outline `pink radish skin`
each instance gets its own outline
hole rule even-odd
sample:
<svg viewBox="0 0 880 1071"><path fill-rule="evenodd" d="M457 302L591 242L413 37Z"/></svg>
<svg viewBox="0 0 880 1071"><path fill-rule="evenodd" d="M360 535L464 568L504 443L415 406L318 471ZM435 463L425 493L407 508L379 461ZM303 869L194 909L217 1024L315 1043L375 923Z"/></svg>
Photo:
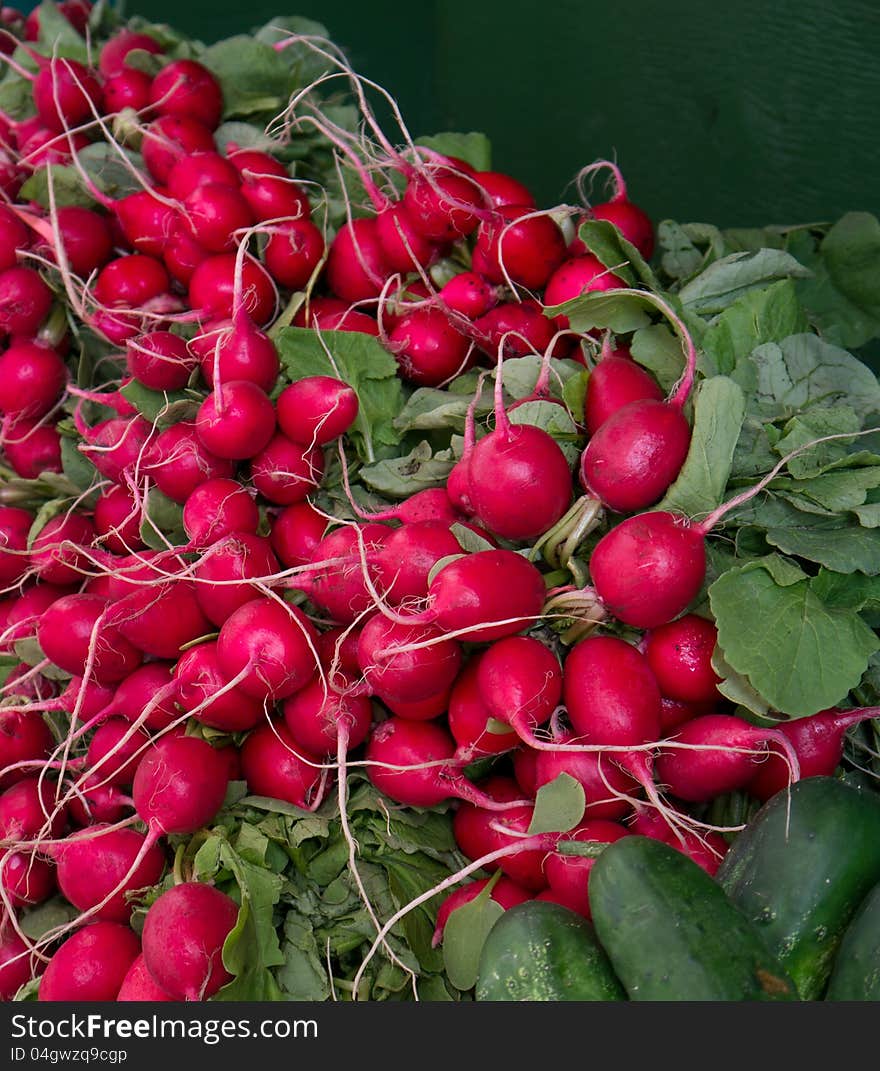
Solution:
<svg viewBox="0 0 880 1071"><path fill-rule="evenodd" d="M264 252L264 262L269 272L279 285L294 291L305 288L323 257L325 247L323 234L311 220L306 218L285 221L272 227Z"/></svg>
<svg viewBox="0 0 880 1071"><path fill-rule="evenodd" d="M3 445L3 451L8 463L18 476L24 479L36 479L44 472L54 472L58 473L62 472L61 437L53 425L40 423L31 420L19 418L8 427L8 437Z"/></svg>
<svg viewBox="0 0 880 1071"><path fill-rule="evenodd" d="M123 72L106 79L103 86L104 105L107 115L114 115L127 108L140 112L148 106L152 79L147 73L134 68L129 68Z"/></svg>
<svg viewBox="0 0 880 1071"><path fill-rule="evenodd" d="M237 922L239 908L233 899L214 887L196 882L186 882L175 886L161 895L147 911L142 937L144 961L150 976L173 999L179 1001L205 1001L233 978L222 964L222 945Z"/></svg>
<svg viewBox="0 0 880 1071"><path fill-rule="evenodd" d="M40 782L37 777L29 776L18 781L0 794L0 839L7 841L27 840L37 835L52 817L48 834L53 837L60 835L66 823L66 809L55 807L55 785L47 780Z"/></svg>
<svg viewBox="0 0 880 1071"><path fill-rule="evenodd" d="M170 205L145 189L130 194L117 201L105 200L104 205L114 213L127 243L135 253L144 254L158 260L163 258L168 237L178 228L180 218L178 212Z"/></svg>
<svg viewBox="0 0 880 1071"><path fill-rule="evenodd" d="M444 312L434 308L419 308L403 316L390 333L390 347L398 363L403 379L421 386L439 386L449 379L466 371L469 366L470 344L463 334L458 331Z"/></svg>
<svg viewBox="0 0 880 1071"><path fill-rule="evenodd" d="M49 898L56 890L55 868L34 853L4 851L0 856L0 881L12 908L17 909L36 906Z"/></svg>
<svg viewBox="0 0 880 1071"><path fill-rule="evenodd" d="M90 771L85 782L86 789L95 785L130 786L142 758L152 746L150 737L142 728L134 729L126 719L119 717L111 717L100 725L93 735L86 756L86 767Z"/></svg>
<svg viewBox="0 0 880 1071"><path fill-rule="evenodd" d="M183 653L174 670L174 677L177 687L177 701L187 713L202 708L192 716L200 723L225 732L242 732L255 728L265 717L263 703L234 687L228 688L228 680L219 668L216 642L207 641Z"/></svg>
<svg viewBox="0 0 880 1071"><path fill-rule="evenodd" d="M122 680L137 668L142 659L141 652L107 619L108 601L100 596L85 594L71 594L56 600L44 613L37 628L37 639L45 655L60 668L73 675L82 676L93 652L92 672L98 683L107 684Z"/></svg>
<svg viewBox="0 0 880 1071"><path fill-rule="evenodd" d="M654 511L627 518L599 540L590 558L590 569L593 585L604 607L620 621L638 628L653 629L667 623L679 614L695 599L703 584L706 570L705 525L694 525L684 517L664 511Z"/></svg>
<svg viewBox="0 0 880 1071"><path fill-rule="evenodd" d="M505 173L485 170L476 172L474 177L481 187L488 195L493 207L500 208L506 205L515 205L524 206L532 209L537 205L534 196L528 188L511 176Z"/></svg>
<svg viewBox="0 0 880 1071"><path fill-rule="evenodd" d="M548 854L544 864L544 868L551 890L563 897L570 906L585 918L590 919L591 914L588 890L590 872L596 859L582 856L571 856L553 852ZM596 818L585 822L573 831L561 835L560 841L567 840L585 842L613 843L631 833L625 827L614 822Z"/></svg>
<svg viewBox="0 0 880 1071"><path fill-rule="evenodd" d="M312 491L319 486L324 474L325 460L320 447L308 447L293 441L279 433L273 436L265 447L252 457L251 464L251 481L260 494L274 504L285 506L304 501Z"/></svg>
<svg viewBox="0 0 880 1071"><path fill-rule="evenodd" d="M661 701L661 731L664 736L668 735L681 725L697 716L713 713L715 708L715 703L702 703L696 704L670 699L663 697Z"/></svg>
<svg viewBox="0 0 880 1071"><path fill-rule="evenodd" d="M93 519L96 533L103 547L115 554L128 554L144 547L140 534L140 520L139 507L130 491L122 485L116 485L103 492L95 502Z"/></svg>
<svg viewBox="0 0 880 1071"><path fill-rule="evenodd" d="M428 577L432 569L442 558L461 553L461 546L445 522L424 521L405 524L389 532L378 551L377 562L379 573L379 586L392 606L425 598L428 593Z"/></svg>
<svg viewBox="0 0 880 1071"><path fill-rule="evenodd" d="M106 217L83 206L64 206L58 208L56 214L57 225L63 247L71 270L83 279L87 279L94 271L99 270L111 258L114 244L111 230Z"/></svg>
<svg viewBox="0 0 880 1071"><path fill-rule="evenodd" d="M92 107L100 111L103 105L103 97L100 84L86 66L72 59L55 58L42 63L33 84L33 99L37 112L45 126L56 134L75 127L92 118Z"/></svg>
<svg viewBox="0 0 880 1071"><path fill-rule="evenodd" d="M35 336L49 313L54 295L36 270L23 266L15 266L0 273L0 329L14 336L31 337Z"/></svg>
<svg viewBox="0 0 880 1071"><path fill-rule="evenodd" d="M214 456L235 460L251 458L266 447L275 430L275 409L268 396L261 388L246 380L236 381L227 381L207 397L200 407L196 419L196 430L203 444Z"/></svg>
<svg viewBox="0 0 880 1071"><path fill-rule="evenodd" d="M535 753L535 775L534 780L536 789L554 780L560 773L565 773L580 783L584 790L586 802L585 817L589 819L618 820L628 814L631 803L620 796L632 796L639 788L638 781L616 762L614 753L565 751L564 746L570 744L577 745L581 740L572 733L563 733L554 741L560 746L560 750L542 750Z"/></svg>
<svg viewBox="0 0 880 1071"><path fill-rule="evenodd" d="M511 756L514 778L525 796L533 798L536 794L539 786L538 781L537 759L539 752L530 746L521 745L513 750Z"/></svg>
<svg viewBox="0 0 880 1071"><path fill-rule="evenodd" d="M238 686L245 693L257 699L279 700L293 694L311 679L315 670L314 648L317 636L314 626L296 606L280 604L269 598L258 598L243 605L228 617L221 628L218 640L218 659L220 667L228 679L241 677Z"/></svg>
<svg viewBox="0 0 880 1071"><path fill-rule="evenodd" d="M10 588L23 577L30 565L27 550L27 541L30 528L34 520L34 515L26 510L13 507L0 506L0 586L6 589Z"/></svg>
<svg viewBox="0 0 880 1071"><path fill-rule="evenodd" d="M53 955L40 980L38 1001L63 1002L98 1002L115 1000L126 973L140 952L140 942L129 926L109 921L98 921L83 927L70 936Z"/></svg>
<svg viewBox="0 0 880 1071"><path fill-rule="evenodd" d="M651 630L645 637L644 652L663 695L671 699L694 703L712 703L720 698L717 687L721 679L713 670L711 660L717 641L717 630L713 622L693 614L689 614Z"/></svg>
<svg viewBox="0 0 880 1071"><path fill-rule="evenodd" d="M247 380L254 383L268 393L272 392L278 377L280 366L277 351L271 339L258 328L242 306L230 320L225 320L205 328L205 332L190 342L190 347L199 359L203 378L209 387L214 387L215 363L221 383L231 380Z"/></svg>
<svg viewBox="0 0 880 1071"><path fill-rule="evenodd" d="M548 307L562 304L589 292L614 290L625 286L624 281L613 273L597 258L590 253L565 260L556 269L547 281L544 293L544 305ZM560 314L552 318L558 329L563 329L569 326L568 317Z"/></svg>
<svg viewBox="0 0 880 1071"><path fill-rule="evenodd" d="M388 206L376 218L376 231L384 259L391 269L404 275L429 265L440 254L437 244L424 237L410 219L404 206L399 203Z"/></svg>
<svg viewBox="0 0 880 1071"><path fill-rule="evenodd" d="M330 245L325 270L326 279L332 293L347 302L353 303L379 296L385 283L393 270L386 260L375 219L363 218L344 223Z"/></svg>
<svg viewBox="0 0 880 1071"><path fill-rule="evenodd" d="M372 723L373 715L372 704L366 696L348 694L324 683L319 676L285 701L282 706L282 714L290 736L296 746L313 755L336 755L340 721L346 723L347 749L354 749L366 740ZM340 682L337 675L333 680L337 687Z"/></svg>
<svg viewBox="0 0 880 1071"><path fill-rule="evenodd" d="M430 625L406 625L389 620L377 613L363 627L358 643L358 659L365 680L372 691L381 698L407 703L416 702L446 692L457 676L462 664L461 646L453 640L445 639L441 630ZM436 641L427 646L420 646L428 641Z"/></svg>
<svg viewBox="0 0 880 1071"><path fill-rule="evenodd" d="M273 518L270 539L272 547L279 560L288 568L304 565L312 560L321 541L324 537L328 522L327 518L315 510L307 500L284 508Z"/></svg>
<svg viewBox="0 0 880 1071"><path fill-rule="evenodd" d="M151 92L151 103L158 114L165 115L185 116L200 121L212 130L218 126L223 110L222 92L218 81L208 69L196 61L187 59L178 59L168 64L154 77Z"/></svg>
<svg viewBox="0 0 880 1071"><path fill-rule="evenodd" d="M498 289L475 272L462 272L451 279L440 290L439 297L448 309L472 320L484 315L498 303Z"/></svg>
<svg viewBox="0 0 880 1071"><path fill-rule="evenodd" d="M501 835L490 826L498 817L497 813L480 807L474 803L463 801L457 808L452 817L453 834L458 847L467 858L475 860L502 846ZM519 783L508 776L494 774L479 783L479 787L486 797L498 804L513 803L524 796ZM494 872L500 867L496 861L485 866L487 872Z"/></svg>
<svg viewBox="0 0 880 1071"><path fill-rule="evenodd" d="M110 261L101 269L94 284L94 296L99 303L108 308L140 309L152 299L167 292L170 287L170 280L162 263L153 257L141 254L129 254Z"/></svg>
<svg viewBox="0 0 880 1071"><path fill-rule="evenodd" d="M79 444L78 448L103 476L114 483L123 483L127 474L142 474L145 467L144 451L153 433L151 425L140 416L130 417L110 418L90 428L82 423L78 429L86 442Z"/></svg>
<svg viewBox="0 0 880 1071"><path fill-rule="evenodd" d="M191 834L211 822L223 804L228 782L226 761L211 745L196 737L169 735L157 741L140 761L134 776L132 796L139 817L146 822L154 839L163 834Z"/></svg>
<svg viewBox="0 0 880 1071"><path fill-rule="evenodd" d="M493 716L482 696L478 683L478 669L484 652L477 652L470 660L455 681L448 703L448 726L457 744L456 758L463 763L468 763L479 757L498 754L516 747L520 741L519 735L513 731L502 732L492 731L489 727L489 721Z"/></svg>
<svg viewBox="0 0 880 1071"><path fill-rule="evenodd" d="M51 518L38 533L31 544L31 559L32 567L40 579L46 583L61 586L74 585L81 581L84 570L90 566L79 548L91 546L96 534L93 524L83 514L69 513Z"/></svg>
<svg viewBox="0 0 880 1071"><path fill-rule="evenodd" d="M0 357L0 410L9 417L39 419L49 412L64 392L67 379L67 372L64 363L55 351L47 347L28 341L14 341Z"/></svg>
<svg viewBox="0 0 880 1071"><path fill-rule="evenodd" d="M476 898L491 879L485 878L467 884L457 889L446 897L437 912L437 919L432 941L432 948L441 944L446 924L453 911ZM519 886L508 878L502 876L494 885L490 893L491 899L502 906L505 910L532 898L532 894Z"/></svg>
<svg viewBox="0 0 880 1071"><path fill-rule="evenodd" d="M477 211L485 204L478 185L467 177L447 168L437 168L431 174L411 178L404 195L402 205L409 223L428 241L438 243L452 242L471 233L476 228L478 221Z"/></svg>
<svg viewBox="0 0 880 1071"><path fill-rule="evenodd" d="M321 633L318 638L318 651L321 664L329 670L332 669L352 678L359 678L360 672L357 651L360 634L360 628L332 628Z"/></svg>
<svg viewBox="0 0 880 1071"><path fill-rule="evenodd" d="M165 115L154 120L145 127L142 145L142 151L145 167L159 184L167 184L171 171L178 160L200 152L216 152L216 147L212 131L204 124L193 118L182 115Z"/></svg>
<svg viewBox="0 0 880 1071"><path fill-rule="evenodd" d="M103 920L124 923L129 921L134 907L125 894L153 886L158 882L165 865L164 852L154 843L142 854L148 838L132 829L119 829L105 832L101 826L91 826L87 834L70 836L49 851L57 866L58 883L64 897L80 911L85 912L97 906L112 892L112 896L92 917ZM140 853L142 857L132 873L130 873Z"/></svg>
<svg viewBox="0 0 880 1071"><path fill-rule="evenodd" d="M285 167L268 154L260 151L239 149L231 144L227 146L230 161L239 173L241 184L240 190L257 221L277 220L285 217L295 220L308 220L311 209L307 195L299 185L292 181Z"/></svg>
<svg viewBox="0 0 880 1071"><path fill-rule="evenodd" d="M213 543L234 533L255 534L260 522L259 511L253 497L244 486L234 480L220 477L200 484L188 497L183 507L183 525L193 547L197 549L204 549Z"/></svg>
<svg viewBox="0 0 880 1071"><path fill-rule="evenodd" d="M622 197L616 197L605 203L593 205L590 210L591 218L611 222L631 245L635 246L645 259L649 260L653 254L654 240L653 226L650 219L642 209Z"/></svg>
<svg viewBox="0 0 880 1071"><path fill-rule="evenodd" d="M20 988L31 979L32 973L28 947L11 927L7 926L0 930L0 1000L11 1001Z"/></svg>
<svg viewBox="0 0 880 1071"><path fill-rule="evenodd" d="M172 1002L176 999L170 995L153 979L148 970L142 953L132 964L126 975L116 998L117 1002L128 1002L132 1001L145 1002Z"/></svg>
<svg viewBox="0 0 880 1071"><path fill-rule="evenodd" d="M103 786L86 790L72 798L69 807L71 822L80 827L86 827L94 823L114 824L131 811L131 800L123 791L113 786Z"/></svg>
<svg viewBox="0 0 880 1071"><path fill-rule="evenodd" d="M279 564L267 539L246 533L235 533L215 543L198 563L194 571L196 598L205 616L218 627L238 608L262 593L248 581L272 577L278 570Z"/></svg>
<svg viewBox="0 0 880 1071"><path fill-rule="evenodd" d="M189 307L199 311L204 319L209 320L234 318L237 311L235 304L236 254L220 253L208 257L196 267L188 286ZM275 311L277 295L271 277L259 261L245 255L241 275L242 308L257 325L264 325L271 320Z"/></svg>
<svg viewBox="0 0 880 1071"><path fill-rule="evenodd" d="M0 272L17 265L18 251L26 249L31 244L31 234L28 228L12 209L5 206L0 206Z"/></svg>
<svg viewBox="0 0 880 1071"><path fill-rule="evenodd" d="M184 422L180 422L167 427L156 436L150 448L148 464L146 469L162 492L174 501L182 504L199 485L207 480L219 478L232 478L233 466L230 460L216 456L204 446L196 425Z"/></svg>
<svg viewBox="0 0 880 1071"><path fill-rule="evenodd" d="M801 777L832 776L842 759L846 732L853 726L880 715L876 708L859 708L848 710L831 708L807 717L777 724L775 728L789 741L798 759ZM761 761L757 771L745 787L750 794L764 801L790 784L789 768L774 741L769 741L768 757Z"/></svg>
<svg viewBox="0 0 880 1071"><path fill-rule="evenodd" d="M402 701L385 697L381 700L392 713L405 720L424 721L435 719L446 713L448 709L451 687L420 700L410 701Z"/></svg>
<svg viewBox="0 0 880 1071"><path fill-rule="evenodd" d="M492 283L503 284L508 280L533 291L542 289L566 257L565 241L557 224L547 215L529 215L533 210L528 205L506 205L497 208L498 220L481 224L477 237L474 254L475 267Z"/></svg>
<svg viewBox="0 0 880 1071"><path fill-rule="evenodd" d="M186 340L168 331L155 331L132 338L127 345L126 363L130 374L149 389L165 391L178 390L186 386L197 362L187 347Z"/></svg>
<svg viewBox="0 0 880 1071"><path fill-rule="evenodd" d="M224 253L237 247L236 232L243 232L254 223L248 204L237 188L220 183L204 183L191 192L183 202L184 218L193 238L210 253Z"/></svg>
<svg viewBox="0 0 880 1071"><path fill-rule="evenodd" d="M793 747L788 738L777 730L758 728L734 716L715 714L696 718L682 725L671 739L677 744L700 745L699 749L683 748L661 750L656 762L656 771L659 782L666 786L673 796L689 802L708 801L724 793L744 788L755 775L756 768L772 741L784 747L790 765L792 781L799 778L798 764Z"/></svg>
<svg viewBox="0 0 880 1071"><path fill-rule="evenodd" d="M54 737L40 714L34 711L19 710L13 707L0 708L0 790L4 790L29 776L28 768L19 764L37 761L47 757L55 745Z"/></svg>
<svg viewBox="0 0 880 1071"><path fill-rule="evenodd" d="M332 532L321 540L311 560L316 566L328 563L323 568L311 572L308 579L301 577L293 581L293 586L307 591L311 600L328 612L335 621L345 625L351 624L374 603L374 598L366 585L364 577L364 565L361 560L359 537L363 540L368 575L375 584L379 576L378 553L384 540L391 532L385 525L366 523L358 527L347 525Z"/></svg>
<svg viewBox="0 0 880 1071"><path fill-rule="evenodd" d="M480 660L477 672L477 684L481 696L492 717L499 721L509 724L527 741L533 738L534 730L548 720L562 698L563 674L555 654L541 641L528 637L514 636L498 640L487 649Z"/></svg>
<svg viewBox="0 0 880 1071"><path fill-rule="evenodd" d="M473 321L473 333L478 346L490 359L495 360L500 356L502 360L544 353L553 340L554 330L553 324L543 313L539 305L529 298L519 302L506 302L496 306ZM558 340L553 355L561 356Z"/></svg>
<svg viewBox="0 0 880 1071"><path fill-rule="evenodd" d="M4 633L4 639L11 644L34 635L41 616L58 598L71 593L69 588L58 587L48 583L39 583L23 591L21 595L14 599L8 611Z"/></svg>
<svg viewBox="0 0 880 1071"><path fill-rule="evenodd" d="M277 420L282 432L292 441L308 446L323 446L336 440L352 426L358 415L359 404L356 392L343 381L328 376L309 376L286 387L276 400Z"/></svg>
<svg viewBox="0 0 880 1071"><path fill-rule="evenodd" d="M239 176L233 164L212 149L182 156L173 165L167 179L168 193L177 200L185 202L190 195L206 185L221 186L234 190L239 189Z"/></svg>
<svg viewBox="0 0 880 1071"><path fill-rule="evenodd" d="M715 875L730 845L716 831L694 831L676 826L674 829L656 808L649 806L638 806L635 811L635 816L628 824L630 832L660 840L686 855L695 862L711 876Z"/></svg>
<svg viewBox="0 0 880 1071"><path fill-rule="evenodd" d="M156 658L175 660L183 646L212 630L196 598L196 586L192 581L179 579L158 582L150 569L144 569L140 576L153 582L140 584L113 605L110 614L110 621L118 627L120 633L141 652Z"/></svg>
<svg viewBox="0 0 880 1071"><path fill-rule="evenodd" d="M248 735L241 749L242 772L251 794L279 800L304 809L312 809L320 800L322 773L319 767L321 760L296 744L284 724L268 724L256 729Z"/></svg>
<svg viewBox="0 0 880 1071"><path fill-rule="evenodd" d="M659 402L663 400L663 393L654 378L631 358L610 354L603 357L590 372L585 399L585 423L588 433L592 436L615 413L624 406L635 401L653 400Z"/></svg>

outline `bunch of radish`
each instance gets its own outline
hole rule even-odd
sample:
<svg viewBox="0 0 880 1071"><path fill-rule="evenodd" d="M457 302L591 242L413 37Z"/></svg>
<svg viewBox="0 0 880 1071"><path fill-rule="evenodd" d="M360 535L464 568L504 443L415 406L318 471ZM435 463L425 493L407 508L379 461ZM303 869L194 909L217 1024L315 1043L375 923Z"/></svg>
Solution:
<svg viewBox="0 0 880 1071"><path fill-rule="evenodd" d="M516 178L425 149L392 147L364 108L379 151L367 160L358 139L312 111L296 120L321 130L360 179L368 202L334 231L320 210L321 196L301 185L273 153L214 140L225 106L219 80L196 59L170 59L152 77L126 59L164 50L150 35L124 28L94 50L94 67L28 50L30 70L35 118L0 123L0 332L3 485L0 497L0 651L11 665L0 705L0 998L39 977L39 1000L207 1000L232 978L222 949L238 918L237 902L211 884L171 879L172 837L194 836L218 818L230 783L309 812L334 794L344 815L349 771L359 767L396 807L447 807L471 883L456 890L438 915L436 941L451 910L479 893L495 868L502 871L491 893L504 907L537 896L587 914L590 858L557 850L562 840L607 843L636 831L669 842L714 873L728 843L692 809L736 789L764 798L793 779L836 769L847 729L875 712L831 710L768 730L747 724L718 691L713 621L689 611L705 581L705 539L726 514L724 507L699 523L654 507L678 474L691 444L687 411L697 352L671 309L654 302L685 338L686 373L668 397L622 344L602 346L543 311L590 291L626 289L576 235L581 219L607 220L647 259L655 237L615 164L599 161L615 182L610 200L544 212ZM477 366L496 377L492 423L478 428L473 409L449 480L371 514L353 501L334 515L322 494L327 473L347 464L362 399L340 376L287 377L275 343L287 323L331 340L339 330L373 335L395 358L405 388L441 387ZM503 392L504 361L531 354L543 361L533 400L546 400L554 360L591 363L576 467L548 431L517 419ZM558 591L533 549L585 503L616 520L591 551L591 589ZM78 156L95 139L111 145L122 113L137 128L142 165L120 155L138 191L113 199L91 181ZM18 198L25 179L49 160L76 169L95 206L43 206ZM539 791L565 773L584 793L583 820L562 834L529 834ZM35 480L66 474L61 440L95 468L93 485L48 518L28 496ZM589 603L595 617L569 648L549 627L564 596ZM177 420L149 420L125 395L126 385L184 396ZM76 913L35 940L20 925L23 914L58 893ZM108 348L97 382L78 383L77 332L96 334ZM148 510L156 491L179 508L185 539L170 540ZM80 30L87 3L61 6ZM144 914L141 939L130 924L133 910ZM338 61L362 104L361 82ZM468 552L460 532L482 541Z"/></svg>

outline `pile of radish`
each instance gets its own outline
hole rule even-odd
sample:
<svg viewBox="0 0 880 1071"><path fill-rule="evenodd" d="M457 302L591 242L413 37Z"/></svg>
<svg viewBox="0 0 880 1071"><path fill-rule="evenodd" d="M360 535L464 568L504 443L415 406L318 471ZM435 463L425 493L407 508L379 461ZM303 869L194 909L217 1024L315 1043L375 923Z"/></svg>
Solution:
<svg viewBox="0 0 880 1071"><path fill-rule="evenodd" d="M800 778L834 774L872 782L877 695L880 455L874 453L880 385L852 351L873 337L846 251L856 219L829 228L739 232L652 222L632 200L617 164L598 160L578 175L579 202L543 209L515 177L494 169L479 135L389 136L374 117L375 88L303 20L279 20L244 42L280 85L278 107L254 118L228 50L71 0L22 18L3 8L0 162L0 998L58 1001L344 998L468 998L457 950L443 948L446 922L487 886L502 908L536 897L589 916L588 873L602 845L637 832L674 846L712 874L758 803ZM377 865L355 829L371 808L426 866L421 887L391 881L375 903ZM342 882L368 927L357 941L309 929L330 882ZM834 283L807 285L831 263Z"/></svg>

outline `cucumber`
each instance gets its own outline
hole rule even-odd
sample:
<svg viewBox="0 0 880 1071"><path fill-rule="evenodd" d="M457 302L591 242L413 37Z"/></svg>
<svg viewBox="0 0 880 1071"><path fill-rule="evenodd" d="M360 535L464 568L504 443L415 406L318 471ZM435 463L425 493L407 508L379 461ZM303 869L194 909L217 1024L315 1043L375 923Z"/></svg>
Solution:
<svg viewBox="0 0 880 1071"><path fill-rule="evenodd" d="M819 1000L827 982L843 933L863 899L880 879L880 798L830 777L808 777L771 798L732 844L716 876L730 898L757 926L768 948L779 958L794 981L802 1000Z"/></svg>
<svg viewBox="0 0 880 1071"><path fill-rule="evenodd" d="M795 987L776 957L767 950L756 928L726 897L720 886L697 864L668 844L635 834L612 843L599 856L590 873L590 904L597 935L632 1001L796 1001Z"/></svg>
<svg viewBox="0 0 880 1071"><path fill-rule="evenodd" d="M880 1001L880 884L877 884L861 904L842 938L825 995L825 1000L836 1001Z"/></svg>
<svg viewBox="0 0 880 1071"><path fill-rule="evenodd" d="M475 995L477 1001L606 1001L625 1000L625 994L594 934L592 926L574 911L552 902L533 900L510 907L498 920L488 934L481 953Z"/></svg>

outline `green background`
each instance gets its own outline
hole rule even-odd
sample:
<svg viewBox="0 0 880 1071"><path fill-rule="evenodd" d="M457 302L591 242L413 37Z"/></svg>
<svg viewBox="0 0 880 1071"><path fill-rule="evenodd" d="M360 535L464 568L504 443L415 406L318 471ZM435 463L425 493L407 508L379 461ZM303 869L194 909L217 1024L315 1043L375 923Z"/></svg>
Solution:
<svg viewBox="0 0 880 1071"><path fill-rule="evenodd" d="M875 0L768 2L744 0L728 5L631 0L626 6L564 0L543 3L493 0L409 3L302 0L287 8L267 0L253 0L241 8L217 5L215 0L130 0L126 11L169 23L207 41L243 32L279 14L300 14L321 20L359 69L395 93L414 135L445 129L484 130L493 141L496 168L508 170L531 186L543 205L574 196L568 184L580 167L600 157L615 156L628 179L630 196L656 218L706 220L725 227L830 220L853 208L880 213L878 170L880 119L880 7Z"/></svg>

